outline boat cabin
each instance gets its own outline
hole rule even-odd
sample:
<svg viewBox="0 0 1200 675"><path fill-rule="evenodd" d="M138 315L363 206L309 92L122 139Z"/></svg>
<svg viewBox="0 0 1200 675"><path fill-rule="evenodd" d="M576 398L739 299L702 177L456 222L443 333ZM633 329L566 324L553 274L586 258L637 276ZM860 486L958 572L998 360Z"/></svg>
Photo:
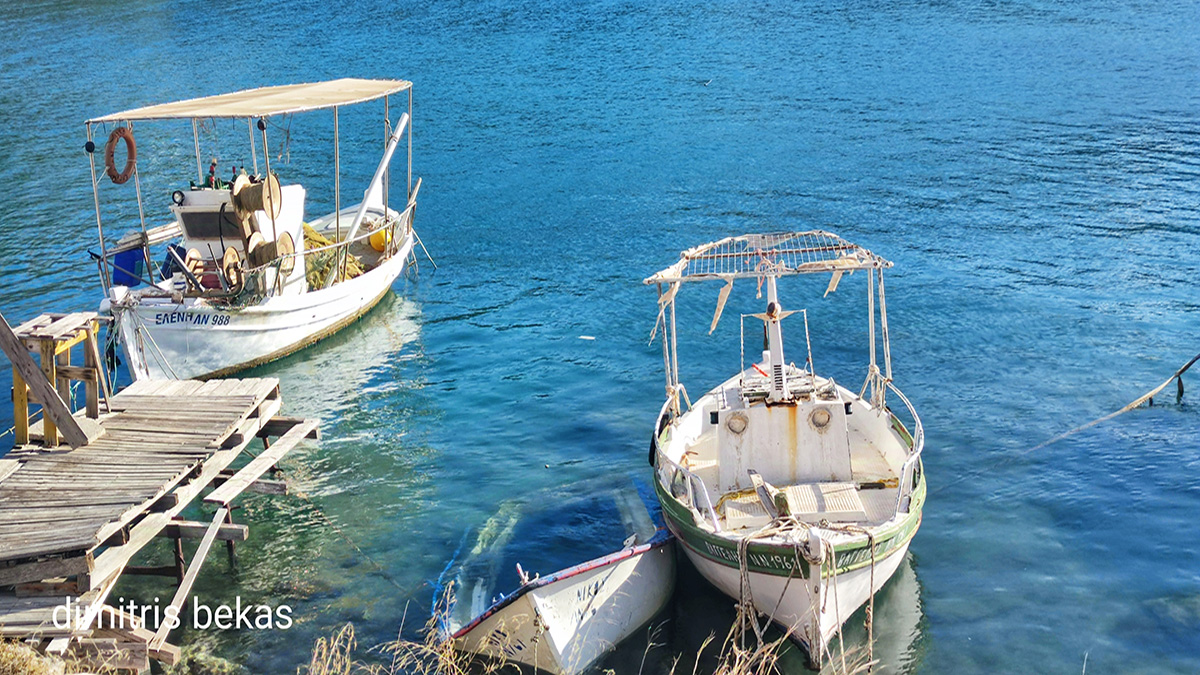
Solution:
<svg viewBox="0 0 1200 675"><path fill-rule="evenodd" d="M230 189L199 187L173 193L171 210L181 235L180 247L194 258L198 253L199 265L206 274L197 275L203 289L218 289L223 287L214 277L217 271L225 275L226 288L234 287L233 273L225 268L231 263L247 261L247 269L265 267L263 278L257 281L262 287L275 289L277 295L297 295L308 291L303 258L305 189L299 184L281 186L274 176L264 180L240 176ZM277 265L269 265L282 257L291 257Z"/></svg>

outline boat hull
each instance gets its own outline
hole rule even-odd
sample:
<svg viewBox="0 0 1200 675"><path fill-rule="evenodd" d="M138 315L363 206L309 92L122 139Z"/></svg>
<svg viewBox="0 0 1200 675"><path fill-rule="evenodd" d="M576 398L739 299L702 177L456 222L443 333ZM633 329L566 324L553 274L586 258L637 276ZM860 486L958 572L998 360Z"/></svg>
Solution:
<svg viewBox="0 0 1200 675"><path fill-rule="evenodd" d="M234 309L188 299L183 303L145 302L127 307L117 306L111 309L133 379L203 379L223 376L284 357L329 336L353 322L375 306L405 269L413 244L410 233L396 254L362 275L327 288L297 295L271 297L256 305Z"/></svg>
<svg viewBox="0 0 1200 675"><path fill-rule="evenodd" d="M795 546L757 539L747 545L746 564L751 595L757 610L779 625L791 639L804 647L814 665L820 665L825 657L828 643L843 623L892 577L903 561L912 538L919 527L925 494L923 476L912 498L910 511L891 526L874 528L875 546L874 562L866 537L834 546L835 557L819 566L810 564ZM719 536L696 525L691 511L677 501L656 481L656 488L667 525L692 563L702 575L719 590L735 600L741 600L741 573L737 539Z"/></svg>
<svg viewBox="0 0 1200 675"><path fill-rule="evenodd" d="M456 648L510 663L515 662L558 675L573 675L583 672L602 656L647 623L665 607L673 592L675 563L672 539L665 531L651 541L532 581L498 603L453 635Z"/></svg>

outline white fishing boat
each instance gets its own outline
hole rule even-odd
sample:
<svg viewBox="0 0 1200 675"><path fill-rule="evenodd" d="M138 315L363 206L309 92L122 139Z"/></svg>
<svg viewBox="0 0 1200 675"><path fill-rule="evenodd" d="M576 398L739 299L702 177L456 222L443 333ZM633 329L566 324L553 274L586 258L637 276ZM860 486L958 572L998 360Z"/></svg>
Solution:
<svg viewBox="0 0 1200 675"><path fill-rule="evenodd" d="M409 81L342 79L324 82L266 87L145 107L89 119L86 125L101 254L96 257L105 293L100 309L114 316L113 336L120 342L133 378L209 378L225 375L285 356L339 330L367 312L385 295L410 262L417 236L412 224L421 181L412 182L412 133L408 134L407 183L391 191L389 166L396 149L410 127L412 89ZM341 206L340 108L380 100L383 154L360 204ZM327 169L272 166L268 132L295 114L331 110L333 126L332 152ZM172 144L153 144L160 156L139 156L133 133L135 122L140 136L147 121L190 121L193 134L186 154L195 153L195 180L188 180L181 165L177 177L157 180L170 190L144 199L139 161L158 160L157 167L184 155ZM236 167L227 181L218 175L218 161L214 155L205 174L201 130L217 124L240 125L244 119L244 146L253 164ZM105 241L101 189L106 177L136 199L138 228L112 245ZM292 178L329 172L317 187L332 195L333 212L306 223L306 187ZM405 97L407 108L393 124L389 106L394 95ZM109 129L100 172L94 134ZM170 222L152 227L146 223L154 211L170 211ZM290 123L281 134L290 153L292 138ZM126 161L117 160L123 143Z"/></svg>
<svg viewBox="0 0 1200 675"><path fill-rule="evenodd" d="M699 571L720 590L778 624L806 649L814 665L825 663L829 641L856 610L869 602L899 567L920 523L927 488L920 459L925 437L918 416L892 379L883 271L892 263L831 233L816 231L731 237L684 251L679 261L644 281L658 287L667 393L652 440L651 459L655 467L655 487L667 524ZM714 280L723 282L710 332L716 327L735 280L746 279L767 295L764 312L742 315L742 364L739 372L692 402L679 378L675 312L676 295L684 282ZM843 276L863 271L868 287L868 361L865 381L857 393L814 371L806 310L786 310L778 295L778 278L803 274L831 274L825 294L836 291ZM781 321L799 312L807 350L799 356L802 367L786 361ZM748 367L745 361L745 320L763 323L764 350ZM889 391L905 405L912 431L885 404ZM877 363L877 337L882 341L882 370Z"/></svg>
<svg viewBox="0 0 1200 675"><path fill-rule="evenodd" d="M585 671L616 646L644 626L666 606L674 589L675 562L671 533L653 522L639 496L631 491L620 491L563 504L545 512L547 517L526 524L535 534L514 533L521 512L507 509L505 517L484 527L473 557L464 564L458 575L457 600L449 610L444 632L455 648L508 664L520 664L557 675L574 675ZM520 587L488 603L495 587L498 566L512 559L499 554L511 540L530 547L522 553L526 564L547 550L585 550L596 532L571 531L556 541L546 533L571 519L572 509L586 522L604 530L622 524L625 540L618 550L541 577L515 565ZM616 505L617 514L605 513Z"/></svg>

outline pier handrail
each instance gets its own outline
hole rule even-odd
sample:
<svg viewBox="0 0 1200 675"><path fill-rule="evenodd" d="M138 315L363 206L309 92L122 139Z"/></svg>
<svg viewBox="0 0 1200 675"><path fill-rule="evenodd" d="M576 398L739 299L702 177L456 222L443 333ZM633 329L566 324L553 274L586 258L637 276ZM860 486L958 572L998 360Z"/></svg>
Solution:
<svg viewBox="0 0 1200 675"><path fill-rule="evenodd" d="M895 512L899 513L905 495L910 493L916 487L912 483L912 473L916 463L920 460L925 440L923 425L913 405L907 398L895 385L888 381L887 386L905 405L914 421L914 427L912 435L912 448L908 457L902 465Z"/></svg>
<svg viewBox="0 0 1200 675"><path fill-rule="evenodd" d="M702 479L681 465L672 460L663 452L659 442L659 433L656 429L653 439L656 461L656 468L660 481L665 478L663 474L664 466L658 462L665 462L667 468L673 469L677 474L681 474L687 479L688 495L691 507L698 509L695 497L696 483L699 487L699 491L704 495L704 507L713 525L715 532L720 532L721 528L709 495L707 487ZM658 419L662 419L662 414L666 414L666 407L673 401L669 398ZM673 479L667 483L668 490Z"/></svg>

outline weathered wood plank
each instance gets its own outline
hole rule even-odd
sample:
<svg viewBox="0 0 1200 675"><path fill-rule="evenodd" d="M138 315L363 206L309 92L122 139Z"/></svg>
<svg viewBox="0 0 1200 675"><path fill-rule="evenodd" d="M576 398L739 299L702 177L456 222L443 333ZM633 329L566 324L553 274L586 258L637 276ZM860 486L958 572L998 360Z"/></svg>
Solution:
<svg viewBox="0 0 1200 675"><path fill-rule="evenodd" d="M213 519L201 541L196 551L191 563L170 604L164 611L164 616L171 613L170 608L175 608L174 612L178 615L191 590L197 576L217 536L219 530L229 512L227 508L221 507L216 510ZM155 634L150 643L154 648L160 647L166 640L172 627L171 623L165 621Z"/></svg>
<svg viewBox="0 0 1200 675"><path fill-rule="evenodd" d="M263 424L258 433L258 437L281 436L297 424L303 422L305 418L277 416L273 416L270 420ZM316 426L306 438L317 440L321 438L320 426Z"/></svg>
<svg viewBox="0 0 1200 675"><path fill-rule="evenodd" d="M204 502L218 503L226 506L252 483L260 477L308 435L318 424L318 420L305 420L288 431L266 450L239 471L234 477L205 497Z"/></svg>
<svg viewBox="0 0 1200 675"><path fill-rule="evenodd" d="M0 586L7 586L25 582L39 581L50 578L75 576L88 573L92 571L94 564L92 554L86 554L73 557L52 559L0 568Z"/></svg>
<svg viewBox="0 0 1200 675"><path fill-rule="evenodd" d="M12 475L21 466L21 462L9 459L0 459L0 482Z"/></svg>
<svg viewBox="0 0 1200 675"><path fill-rule="evenodd" d="M193 521L175 520L166 526L159 535L175 538L202 538L210 527L209 523ZM248 526L244 524L233 524L225 523L219 527L216 537L218 541L245 541L248 536Z"/></svg>
<svg viewBox="0 0 1200 675"><path fill-rule="evenodd" d="M45 416L50 419L69 444L75 448L83 446L103 432L98 430L91 436L83 430L60 397L54 387L47 379L28 352L24 344L13 332L10 326L0 313L0 348L8 357L14 368L42 403Z"/></svg>
<svg viewBox="0 0 1200 675"><path fill-rule="evenodd" d="M94 312L78 312L68 314L57 319L47 325L29 330L28 335L31 337L57 339L67 334L80 329L98 315Z"/></svg>

